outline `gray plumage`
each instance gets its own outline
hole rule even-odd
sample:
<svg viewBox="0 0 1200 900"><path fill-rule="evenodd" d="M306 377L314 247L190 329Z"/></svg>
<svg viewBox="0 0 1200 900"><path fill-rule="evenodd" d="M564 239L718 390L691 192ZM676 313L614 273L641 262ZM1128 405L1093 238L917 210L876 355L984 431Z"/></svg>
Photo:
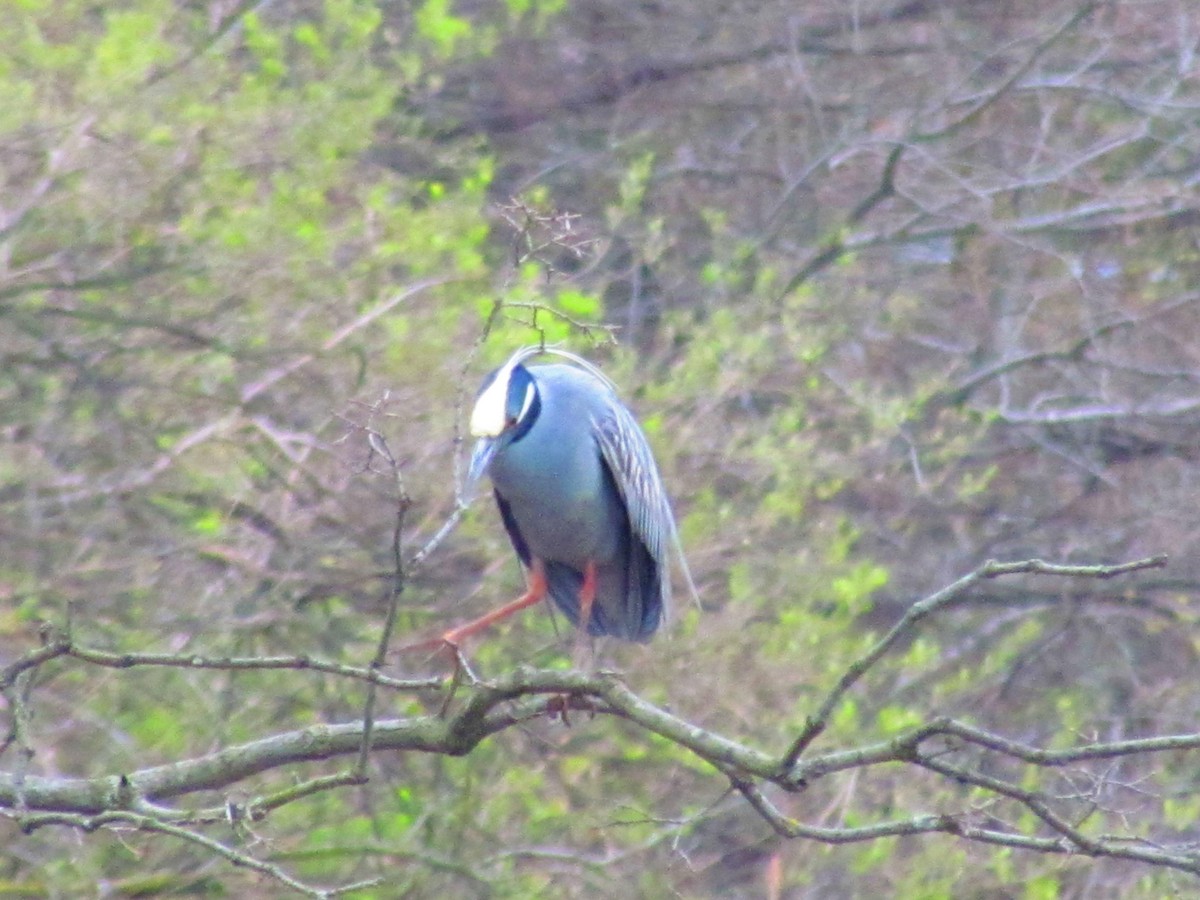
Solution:
<svg viewBox="0 0 1200 900"><path fill-rule="evenodd" d="M549 596L573 625L579 625L579 595L588 562L596 567L596 595L587 626L589 633L642 641L649 639L669 612L671 596L669 552L677 543L674 520L652 453L642 431L605 377L576 357L570 357L587 368L564 364L520 365L533 351L519 351L483 385L472 418L472 431L479 437L468 478L470 485L485 471L490 475L503 522L521 561L528 569L539 559L545 568Z"/></svg>

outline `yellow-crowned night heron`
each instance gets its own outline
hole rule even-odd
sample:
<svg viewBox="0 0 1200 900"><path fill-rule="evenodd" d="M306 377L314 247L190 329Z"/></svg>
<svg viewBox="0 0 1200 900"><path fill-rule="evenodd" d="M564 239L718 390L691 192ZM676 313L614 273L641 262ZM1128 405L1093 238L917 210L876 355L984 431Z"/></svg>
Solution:
<svg viewBox="0 0 1200 900"><path fill-rule="evenodd" d="M484 473L489 473L503 523L529 579L526 594L499 610L447 633L444 638L450 645L501 617L549 596L570 622L593 635L611 635L633 641L648 641L667 615L671 593L669 551L678 545L676 527L649 444L629 410L621 403L611 382L597 368L571 353L556 349L523 348L486 379L479 393L470 420L470 433L478 439L467 476L466 496ZM574 363L525 366L525 359L543 352L555 353Z"/></svg>

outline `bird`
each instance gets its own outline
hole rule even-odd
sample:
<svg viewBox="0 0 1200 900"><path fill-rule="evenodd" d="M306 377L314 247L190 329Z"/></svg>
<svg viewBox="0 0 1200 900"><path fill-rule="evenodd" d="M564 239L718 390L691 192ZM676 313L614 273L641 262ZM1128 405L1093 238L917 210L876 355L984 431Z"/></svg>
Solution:
<svg viewBox="0 0 1200 900"><path fill-rule="evenodd" d="M688 586L695 592L681 549L675 520L650 445L632 413L620 400L613 382L591 363L562 348L523 347L485 379L477 395L469 422L470 435L477 439L463 488L468 501L482 476L489 475L501 520L528 579L527 593L503 607L446 633L442 639L452 646L503 617L548 597L574 627L593 636L612 636L634 642L647 642L667 619L671 605L670 552L676 549ZM564 363L525 365L528 358L545 353L564 358Z"/></svg>

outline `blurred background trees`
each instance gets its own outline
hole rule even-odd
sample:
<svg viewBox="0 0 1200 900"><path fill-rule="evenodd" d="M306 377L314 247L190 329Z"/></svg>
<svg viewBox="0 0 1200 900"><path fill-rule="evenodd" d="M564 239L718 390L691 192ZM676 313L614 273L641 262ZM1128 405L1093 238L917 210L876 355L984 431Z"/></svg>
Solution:
<svg viewBox="0 0 1200 900"><path fill-rule="evenodd" d="M702 726L781 753L840 675L913 602L990 558L1112 562L1168 552L1170 568L1127 583L988 582L871 674L838 709L822 747L868 743L938 715L960 716L1027 744L1057 747L1195 730L1200 342L1200 13L1189 0L817 2L317 1L89 4L20 0L0 20L0 664L36 647L42 622L107 651L239 656L301 654L365 666L385 620L402 477L404 553L421 548L456 510L454 458L462 407L487 369L521 343L561 340L604 365L642 417L674 497L704 609L681 606L672 638L606 651L634 689ZM938 835L841 846L781 840L709 766L608 718L512 730L463 759L377 753L367 783L285 806L238 841L315 884L381 874L374 896L761 896L774 883L783 896L1156 897L1194 892L1194 879L1131 863L981 847ZM6 690L2 769L68 777L120 773L307 725L361 717L364 689L316 672L112 669L61 659L25 672ZM3 889L41 896L285 893L198 847L152 835L20 828L0 818ZM1191 848L1197 838L1195 757L1163 755L1028 785L1074 799L1081 822L1157 845ZM494 514L479 503L412 573L401 598L396 637L425 636L510 596L521 580ZM967 812L1038 832L972 792L881 766L779 800L787 814L829 826L871 823L905 811ZM571 635L536 610L471 649L481 675L568 662ZM434 699L386 696L380 715L423 712ZM427 675L437 661L392 655L389 672Z"/></svg>

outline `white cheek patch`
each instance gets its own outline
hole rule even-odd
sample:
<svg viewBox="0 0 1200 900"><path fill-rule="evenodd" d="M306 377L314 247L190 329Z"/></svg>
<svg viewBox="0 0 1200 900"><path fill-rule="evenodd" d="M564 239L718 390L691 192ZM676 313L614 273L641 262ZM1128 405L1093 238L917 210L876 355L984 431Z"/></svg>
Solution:
<svg viewBox="0 0 1200 900"><path fill-rule="evenodd" d="M508 372L501 372L479 396L474 407L470 418L469 429L472 437L498 437L505 428L505 413L507 394Z"/></svg>
<svg viewBox="0 0 1200 900"><path fill-rule="evenodd" d="M504 431L507 424L506 408L508 391L513 369L520 361L519 357L514 357L497 371L492 381L479 395L472 412L469 424L470 434L474 437L497 437ZM532 401L532 389L526 395L522 416Z"/></svg>

